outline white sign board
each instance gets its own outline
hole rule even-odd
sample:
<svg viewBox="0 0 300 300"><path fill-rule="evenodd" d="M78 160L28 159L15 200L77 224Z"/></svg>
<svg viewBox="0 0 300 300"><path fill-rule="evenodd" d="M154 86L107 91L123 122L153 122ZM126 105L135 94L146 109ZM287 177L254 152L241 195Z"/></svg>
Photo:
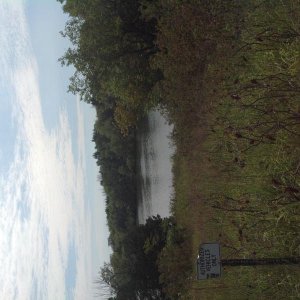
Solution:
<svg viewBox="0 0 300 300"><path fill-rule="evenodd" d="M221 268L220 249L220 245L217 243L206 243L201 245L199 250L199 254L197 258L197 279L199 280L203 280L213 278L217 278L221 276Z"/></svg>

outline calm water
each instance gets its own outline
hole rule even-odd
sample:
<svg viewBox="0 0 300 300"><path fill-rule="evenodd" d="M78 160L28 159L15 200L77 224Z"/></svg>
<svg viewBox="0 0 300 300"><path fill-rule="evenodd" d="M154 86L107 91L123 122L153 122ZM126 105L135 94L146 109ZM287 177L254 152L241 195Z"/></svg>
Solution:
<svg viewBox="0 0 300 300"><path fill-rule="evenodd" d="M144 223L149 216L156 215L158 214L162 217L168 216L170 200L173 190L172 186L171 157L174 152L174 147L172 146L168 137L172 131L172 127L168 125L166 121L160 113L156 111L151 111L148 116L142 123L141 128L138 134L138 144L140 160L138 171L139 175L138 208L138 217L140 223Z"/></svg>

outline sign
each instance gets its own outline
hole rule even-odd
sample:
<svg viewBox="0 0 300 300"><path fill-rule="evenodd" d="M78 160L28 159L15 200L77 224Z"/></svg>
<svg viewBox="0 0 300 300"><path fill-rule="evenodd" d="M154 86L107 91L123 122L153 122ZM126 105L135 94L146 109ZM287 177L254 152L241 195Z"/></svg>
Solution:
<svg viewBox="0 0 300 300"><path fill-rule="evenodd" d="M197 279L199 280L203 280L213 278L217 278L221 276L221 268L220 249L220 245L217 243L205 243L200 245L199 252L197 259Z"/></svg>

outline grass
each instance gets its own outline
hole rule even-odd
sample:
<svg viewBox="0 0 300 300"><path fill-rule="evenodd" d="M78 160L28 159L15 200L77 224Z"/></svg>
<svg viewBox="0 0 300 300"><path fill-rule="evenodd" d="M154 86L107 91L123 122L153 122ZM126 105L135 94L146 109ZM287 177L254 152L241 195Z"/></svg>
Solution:
<svg viewBox="0 0 300 300"><path fill-rule="evenodd" d="M217 21L204 29L197 1L173 3L173 12L159 22L160 35L158 39L168 51L156 58L155 64L165 70L165 81L159 86L161 95L165 97L170 119L175 123L174 139L178 150L174 158L174 180L175 194L172 205L172 211L178 224L187 231L185 249L173 253L172 265L183 260L182 254L188 257L183 264L178 265L176 279L165 282L171 299L300 299L300 266L246 267L227 267L221 279L199 282L195 280L195 260L200 242L220 241L223 258L246 258L300 256L300 61L300 1L264 1L230 2L233 8L222 14L222 2L216 1L205 11L207 15L206 22L213 13ZM211 40L203 49L200 58L196 48L203 46L198 40L204 40L206 34ZM194 35L185 40L185 34L192 26ZM173 58L180 53L180 59L177 63ZM205 68L199 66L199 59L204 64ZM213 36L219 29L224 31ZM236 13L237 6L242 13Z"/></svg>

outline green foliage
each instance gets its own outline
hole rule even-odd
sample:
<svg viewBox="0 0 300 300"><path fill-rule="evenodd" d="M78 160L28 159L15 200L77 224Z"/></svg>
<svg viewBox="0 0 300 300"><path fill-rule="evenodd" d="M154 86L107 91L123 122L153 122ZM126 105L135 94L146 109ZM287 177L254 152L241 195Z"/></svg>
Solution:
<svg viewBox="0 0 300 300"><path fill-rule="evenodd" d="M300 42L299 17L300 1L232 1L228 2L220 1L161 1L145 8L147 18L157 12L157 5L161 5L161 11L158 15L158 47L162 50L151 59L153 68L161 68L165 78L156 84L153 93L160 98L169 113L169 117L175 124L174 136L177 146L176 164L181 164L180 173L175 173L175 186L176 192L173 210L177 219L192 230L195 236L201 231L210 240L220 240L224 256L251 257L300 256L299 221L300 202L299 149L300 124L299 119L300 91L299 80L299 46ZM299 297L299 270L280 266L275 270L268 270L268 277L256 270L230 270L234 275L225 275L221 282L223 288L212 291L204 290L207 285L184 281L188 277L180 263L183 256L179 249L171 246L168 250L173 255L164 255L160 261L161 271L167 293L175 299L179 296L175 287L181 285L186 287L180 297L188 299L205 295L209 299L255 299L259 297ZM192 214L193 209L210 216L205 222L206 230L193 228L197 218L187 218L186 213ZM228 289L234 281L239 282L238 289ZM170 273L179 275L180 271L183 275L167 280ZM186 248L190 255L195 255L189 243ZM168 268L177 268L177 272L162 272ZM188 181L185 177L185 170L189 168ZM190 264L191 271L194 265L193 260ZM190 150L195 145L198 150Z"/></svg>
<svg viewBox="0 0 300 300"><path fill-rule="evenodd" d="M155 289L160 289L155 265L155 261L145 260L144 266L143 235L140 228L137 224L136 165L136 143L134 127L139 119L154 103L148 96L153 85L160 77L159 72L151 69L149 63L149 58L156 50L154 42L155 21L146 21L141 17L140 8L140 2L135 0L127 1L88 0L84 1L68 0L62 2L63 10L71 16L62 35L70 40L72 45L60 60L63 65L74 65L75 73L70 79L69 91L80 95L81 99L95 106L97 114L97 119L94 126L95 157L100 168L99 178L104 188L106 196L106 209L108 226L110 231L109 243L113 250L111 264L103 269L101 274L102 282L109 285L116 295L116 299L131 299L135 297L153 293ZM146 279L141 276L148 267L153 280L147 286ZM160 244L155 244L147 255L155 259L155 252ZM136 242L138 247L137 251L133 248Z"/></svg>
<svg viewBox="0 0 300 300"><path fill-rule="evenodd" d="M100 282L104 282L112 288L112 292L116 295L116 299L134 299L138 298L145 299L167 299L162 288L162 284L159 280L159 272L157 264L158 258L163 248L165 247L170 235L177 231L173 218L165 218L163 219L158 216L153 217L148 218L145 224L130 228L126 233L120 249L112 254L111 261L111 265L105 264L100 273ZM174 243L180 243L178 239Z"/></svg>
<svg viewBox="0 0 300 300"><path fill-rule="evenodd" d="M93 139L96 146L95 157L100 168L100 177L107 197L106 206L112 250L111 262L102 269L101 280L114 291L115 299L252 299L277 297L299 299L299 272L294 268L280 267L261 271L236 269L224 274L219 286L199 283L192 280L196 250L201 239L219 240L226 257L299 256L299 208L300 186L299 163L300 51L300 4L298 0L277 1L168 0L134 0L126 1L88 0L84 1L62 0L63 9L71 15L63 34L74 44L61 59L62 64L72 64L76 70L68 89L96 107L97 113ZM175 197L173 208L174 219L150 218L145 225L136 225L136 180L135 176L136 156L134 127L142 115L155 105L162 107L175 127L173 137L177 145L175 176Z"/></svg>
<svg viewBox="0 0 300 300"><path fill-rule="evenodd" d="M124 133L128 133L128 129L136 125L137 119L143 115L145 111L154 105L148 94L154 84L160 77L160 72L150 69L149 62L149 57L157 51L153 42L155 29L153 20L146 21L141 17L139 1L117 1L97 0L80 2L68 0L64 2L64 11L70 14L71 18L67 23L63 35L71 41L72 45L61 59L62 64L73 65L76 70L70 81L69 91L80 95L82 99L93 104L100 103L106 98L114 98L116 105L116 123Z"/></svg>

